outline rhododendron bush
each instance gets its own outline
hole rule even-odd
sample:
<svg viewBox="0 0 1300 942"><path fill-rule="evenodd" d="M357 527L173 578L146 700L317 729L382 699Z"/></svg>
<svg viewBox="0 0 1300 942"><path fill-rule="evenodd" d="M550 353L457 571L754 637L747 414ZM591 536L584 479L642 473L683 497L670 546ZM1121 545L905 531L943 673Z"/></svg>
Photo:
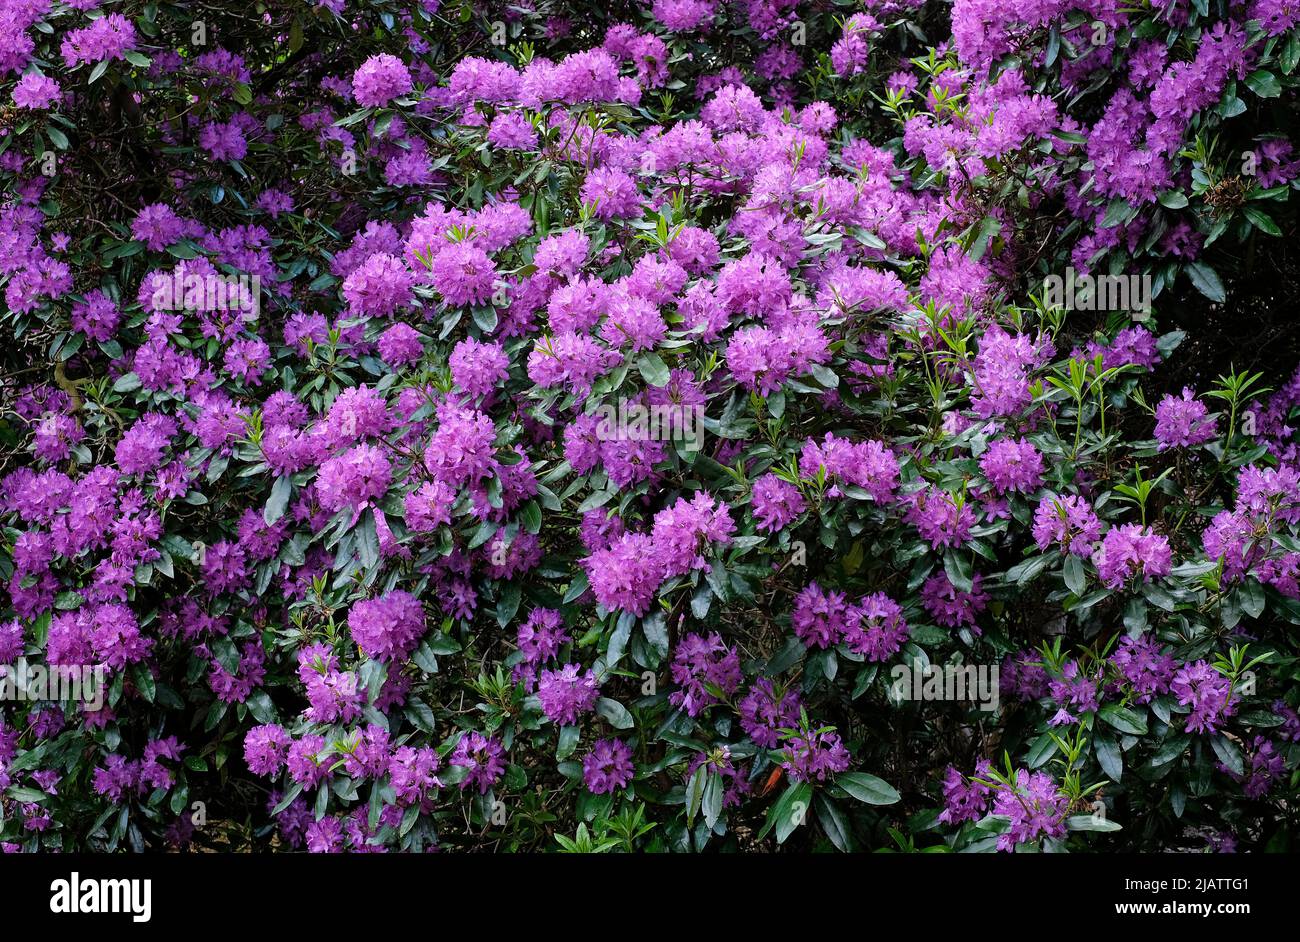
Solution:
<svg viewBox="0 0 1300 942"><path fill-rule="evenodd" d="M1294 203L1300 8L1293 0L954 0L666 0L603 4L337 1L197 4L99 0L0 0L0 330L0 665L0 842L6 851L196 848L334 851L1290 850L1300 757L1300 493ZM1222 339L1263 324L1252 344Z"/></svg>

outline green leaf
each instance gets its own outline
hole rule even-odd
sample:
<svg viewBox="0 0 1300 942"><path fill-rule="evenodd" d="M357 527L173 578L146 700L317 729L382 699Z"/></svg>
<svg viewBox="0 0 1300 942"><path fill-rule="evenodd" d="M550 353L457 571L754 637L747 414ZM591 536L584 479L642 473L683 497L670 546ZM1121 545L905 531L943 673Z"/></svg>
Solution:
<svg viewBox="0 0 1300 942"><path fill-rule="evenodd" d="M1047 566L1052 558L1050 554L1040 554L1022 562L1006 572L1006 581L1021 585L1031 581L1039 575Z"/></svg>
<svg viewBox="0 0 1300 942"><path fill-rule="evenodd" d="M17 801L25 803L39 803L47 800L48 796L43 791L24 786L13 786L7 789L6 794Z"/></svg>
<svg viewBox="0 0 1300 942"><path fill-rule="evenodd" d="M1244 760L1240 749L1223 735L1219 734L1210 739L1213 750L1220 760L1233 774L1240 776L1244 774Z"/></svg>
<svg viewBox="0 0 1300 942"><path fill-rule="evenodd" d="M704 818L705 825L711 830L721 816L724 804L725 790L721 776L714 774L709 774L705 785L700 808ZM703 765L699 771L704 771Z"/></svg>
<svg viewBox="0 0 1300 942"><path fill-rule="evenodd" d="M1187 748L1191 741L1191 736L1180 734L1171 737L1163 742L1150 761L1150 765L1154 768L1164 765L1180 757Z"/></svg>
<svg viewBox="0 0 1300 942"><path fill-rule="evenodd" d="M512 582L507 584L503 590L496 606L495 616L498 623L503 629L507 626L517 613L522 597L522 589L518 582Z"/></svg>
<svg viewBox="0 0 1300 942"><path fill-rule="evenodd" d="M1067 587L1077 596L1082 596L1086 587L1087 582L1084 564L1081 558L1071 553L1067 557L1064 564L1064 580Z"/></svg>
<svg viewBox="0 0 1300 942"><path fill-rule="evenodd" d="M1033 743L1027 755L1026 760L1030 769L1036 769L1045 764L1059 750L1057 743L1050 732L1044 732Z"/></svg>
<svg viewBox="0 0 1300 942"><path fill-rule="evenodd" d="M284 515L292 492L292 482L288 476L281 476L276 479L272 487L271 492L263 512L264 521L268 526L273 525Z"/></svg>
<svg viewBox="0 0 1300 942"><path fill-rule="evenodd" d="M1251 618L1257 618L1263 613L1266 603L1266 597L1263 586L1257 581L1251 579L1241 585L1238 592L1239 601L1243 612Z"/></svg>
<svg viewBox="0 0 1300 942"><path fill-rule="evenodd" d="M1111 737L1100 731L1095 731L1093 739L1094 752L1103 771L1111 780L1117 783L1121 781L1123 769L1123 762L1122 753L1116 741Z"/></svg>
<svg viewBox="0 0 1300 942"><path fill-rule="evenodd" d="M1134 208L1127 200L1117 197L1108 205L1100 228L1113 228L1127 222L1135 212Z"/></svg>
<svg viewBox="0 0 1300 942"><path fill-rule="evenodd" d="M528 533L535 534L539 532L542 522L542 512L536 500L531 500L524 505L521 511L525 528Z"/></svg>
<svg viewBox="0 0 1300 942"><path fill-rule="evenodd" d="M686 806L687 826L692 827L702 804L708 776L709 766L705 764L701 764L692 775L688 783L686 791Z"/></svg>
<svg viewBox="0 0 1300 942"><path fill-rule="evenodd" d="M662 388L670 382L670 371L658 355L649 351L641 353L637 361L637 367L640 374L647 383L653 386Z"/></svg>
<svg viewBox="0 0 1300 942"><path fill-rule="evenodd" d="M986 216L981 221L967 254L974 261L979 261L986 252L993 239L1000 232L1001 224L995 216Z"/></svg>
<svg viewBox="0 0 1300 942"><path fill-rule="evenodd" d="M153 703L156 695L156 683L152 672L145 663L137 663L132 665L130 673L132 681L147 703Z"/></svg>
<svg viewBox="0 0 1300 942"><path fill-rule="evenodd" d="M1184 266L1193 284L1201 294L1210 300L1217 303L1223 303L1226 298L1225 290L1222 282L1214 269L1202 262L1189 262Z"/></svg>
<svg viewBox="0 0 1300 942"><path fill-rule="evenodd" d="M1157 583L1148 583L1143 586L1143 596L1154 605L1163 610L1170 612L1175 611L1177 602L1173 595L1166 589Z"/></svg>
<svg viewBox="0 0 1300 942"><path fill-rule="evenodd" d="M1261 98L1271 98L1280 96L1282 90L1280 82L1272 72L1260 68L1246 77L1245 84Z"/></svg>
<svg viewBox="0 0 1300 942"><path fill-rule="evenodd" d="M1280 56L1279 62L1285 74L1291 74L1300 62L1300 35L1292 31L1291 35Z"/></svg>
<svg viewBox="0 0 1300 942"><path fill-rule="evenodd" d="M961 592L971 592L973 588L972 566L969 558L949 549L944 555L944 569L949 580L956 589Z"/></svg>
<svg viewBox="0 0 1300 942"><path fill-rule="evenodd" d="M1096 815L1074 815L1067 818L1066 823L1067 830L1073 831L1113 832L1121 830L1122 826L1117 823Z"/></svg>
<svg viewBox="0 0 1300 942"><path fill-rule="evenodd" d="M412 660L418 668L428 674L438 674L438 667L436 655L428 641L423 641L412 655Z"/></svg>
<svg viewBox="0 0 1300 942"><path fill-rule="evenodd" d="M570 584L562 600L562 604L568 604L574 601L583 595L588 590L588 578L585 570L579 570L575 575Z"/></svg>
<svg viewBox="0 0 1300 942"><path fill-rule="evenodd" d="M364 513L356 530L356 537L358 553L363 567L368 570L373 570L379 563L379 548L375 520L372 513Z"/></svg>
<svg viewBox="0 0 1300 942"><path fill-rule="evenodd" d="M274 723L277 718L277 712L268 694L263 690L259 689L249 696L245 702L251 714L261 723Z"/></svg>
<svg viewBox="0 0 1300 942"><path fill-rule="evenodd" d="M596 708L597 714L606 719L615 729L630 729L635 725L632 715L623 704L610 698L602 697L597 701Z"/></svg>
<svg viewBox="0 0 1300 942"><path fill-rule="evenodd" d="M811 783L804 782L796 785L791 785L770 811L768 822L764 829L764 834L770 826L775 826L778 844L783 843L795 830L805 822L809 812L813 789Z"/></svg>
<svg viewBox="0 0 1300 942"><path fill-rule="evenodd" d="M1146 735L1148 727L1145 717L1141 714L1129 708L1116 704L1110 704L1101 708L1098 715L1105 722L1121 732L1133 735Z"/></svg>
<svg viewBox="0 0 1300 942"><path fill-rule="evenodd" d="M556 755L557 760L564 760L573 754L579 742L581 732L578 726L566 726L561 728L558 740Z"/></svg>
<svg viewBox="0 0 1300 942"><path fill-rule="evenodd" d="M815 801L818 819L821 823L823 831L835 847L842 852L847 853L852 849L851 827L845 814L824 792L818 792Z"/></svg>
<svg viewBox="0 0 1300 942"><path fill-rule="evenodd" d="M838 388L839 382L839 376L833 369L819 364L814 364L811 368L811 373L818 381L823 386L830 389Z"/></svg>
<svg viewBox="0 0 1300 942"><path fill-rule="evenodd" d="M1282 231L1267 213L1255 206L1248 205L1243 208L1243 212L1255 228L1271 236L1282 236Z"/></svg>
<svg viewBox="0 0 1300 942"><path fill-rule="evenodd" d="M859 772L847 772L839 775L835 780L837 785L842 788L858 801L874 805L889 805L900 801L900 794L885 781L876 776Z"/></svg>
<svg viewBox="0 0 1300 942"><path fill-rule="evenodd" d="M485 333L492 333L496 329L498 322L498 314L495 308L487 305L480 305L472 308L471 312L472 318L477 326Z"/></svg>

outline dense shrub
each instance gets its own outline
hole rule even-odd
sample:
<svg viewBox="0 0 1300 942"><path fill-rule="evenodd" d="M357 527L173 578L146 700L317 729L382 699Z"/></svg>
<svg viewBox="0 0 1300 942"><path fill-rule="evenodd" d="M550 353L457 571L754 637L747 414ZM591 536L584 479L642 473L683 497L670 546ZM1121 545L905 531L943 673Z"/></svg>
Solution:
<svg viewBox="0 0 1300 942"><path fill-rule="evenodd" d="M0 839L6 849L680 850L1290 849L1299 776L1300 462L1292 422L1300 400L1293 264L1298 7L1292 0L1174 2L657 0L652 4L192 3L0 0L3 352L0 386L0 664L103 668L103 703L6 698L0 725ZM1268 343L1236 349L1221 340L1244 323L1269 324Z"/></svg>

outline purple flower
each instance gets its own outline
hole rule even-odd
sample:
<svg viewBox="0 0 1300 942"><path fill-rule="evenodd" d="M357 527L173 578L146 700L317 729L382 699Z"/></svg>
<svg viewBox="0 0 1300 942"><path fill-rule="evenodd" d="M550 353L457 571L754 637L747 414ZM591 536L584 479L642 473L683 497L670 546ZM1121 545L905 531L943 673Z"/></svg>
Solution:
<svg viewBox="0 0 1300 942"><path fill-rule="evenodd" d="M509 361L500 344L483 344L469 337L457 344L449 358L449 362L453 378L459 388L471 396L486 396L499 386L506 377Z"/></svg>
<svg viewBox="0 0 1300 942"><path fill-rule="evenodd" d="M832 45L830 56L832 65L838 75L847 77L865 69L870 53L869 34L878 33L881 29L879 22L869 14L856 13L844 21L842 36Z"/></svg>
<svg viewBox="0 0 1300 942"><path fill-rule="evenodd" d="M199 136L199 144L209 155L213 161L240 160L247 156L248 146L243 129L235 121L229 122L209 122L202 127Z"/></svg>
<svg viewBox="0 0 1300 942"><path fill-rule="evenodd" d="M35 110L47 110L61 98L60 87L56 81L38 72L28 72L22 76L13 91L13 101L17 107Z"/></svg>
<svg viewBox="0 0 1300 942"><path fill-rule="evenodd" d="M393 366L400 366L419 361L424 354L420 333L406 323L396 323L379 336L378 347L381 358L387 363Z"/></svg>
<svg viewBox="0 0 1300 942"><path fill-rule="evenodd" d="M516 639L519 650L524 656L523 662L516 668L517 678L528 672L528 668L534 668L557 658L562 645L572 641L564 626L560 613L551 609L539 608L534 610L518 629Z"/></svg>
<svg viewBox="0 0 1300 942"><path fill-rule="evenodd" d="M334 757L326 755L326 741L323 736L307 735L293 743L289 750L286 760L286 764L289 775L297 783L305 788L316 786L332 776L331 767Z"/></svg>
<svg viewBox="0 0 1300 942"><path fill-rule="evenodd" d="M720 634L713 632L706 636L690 633L681 638L674 655L671 671L673 679L681 688L670 694L669 700L672 705L683 709L693 718L709 706L719 701L708 688L712 687L728 698L737 690L743 678L738 653L723 642Z"/></svg>
<svg viewBox="0 0 1300 942"><path fill-rule="evenodd" d="M159 467L163 462L163 452L177 431L176 421L168 417L157 413L150 413L141 418L124 433L116 445L115 458L121 471L126 474L142 475Z"/></svg>
<svg viewBox="0 0 1300 942"><path fill-rule="evenodd" d="M1180 705L1192 707L1185 723L1188 732L1217 733L1220 727L1236 710L1236 699L1233 693L1231 680L1203 660L1182 666L1176 673L1170 685L1170 689Z"/></svg>
<svg viewBox="0 0 1300 942"><path fill-rule="evenodd" d="M601 220L640 215L641 196L632 177L619 170L608 168L597 168L588 174L581 188L580 196L584 203L596 204L595 215Z"/></svg>
<svg viewBox="0 0 1300 942"><path fill-rule="evenodd" d="M909 628L902 616L902 608L884 593L876 593L864 597L850 609L844 633L844 643L854 652L862 656L869 662L879 662L887 660L899 651L909 636Z"/></svg>
<svg viewBox="0 0 1300 942"><path fill-rule="evenodd" d="M1131 578L1139 576L1146 582L1169 574L1172 564L1170 547L1167 538L1154 533L1148 528L1133 524L1111 527L1101 544L1092 554L1092 561L1097 567L1102 582L1111 589L1119 589Z"/></svg>
<svg viewBox="0 0 1300 942"><path fill-rule="evenodd" d="M343 296L352 312L372 317L389 316L399 309L410 305L413 297L412 289L416 281L416 276L401 258L386 252L376 252L366 257L363 262L348 274L343 284Z"/></svg>
<svg viewBox="0 0 1300 942"><path fill-rule="evenodd" d="M1262 797L1270 791L1274 782L1281 778L1286 768L1286 758L1276 750L1274 743L1262 736L1256 736L1246 750L1247 763L1243 773L1239 774L1222 763L1217 763L1218 770L1228 775L1242 785L1243 794L1248 798L1257 799Z"/></svg>
<svg viewBox="0 0 1300 942"><path fill-rule="evenodd" d="M1215 561L1222 561L1224 579L1228 582L1239 580L1263 560L1268 551L1266 538L1262 539L1250 517L1233 511L1224 510L1219 512L1202 533L1202 541L1207 557Z"/></svg>
<svg viewBox="0 0 1300 942"><path fill-rule="evenodd" d="M486 304L493 294L496 272L493 264L487 253L472 242L462 242L446 245L433 256L430 270L430 279L434 287L450 306Z"/></svg>
<svg viewBox="0 0 1300 942"><path fill-rule="evenodd" d="M792 624L796 634L806 647L822 649L832 647L841 641L848 626L849 608L844 593L834 591L826 592L814 581L804 588L796 598L792 618Z"/></svg>
<svg viewBox="0 0 1300 942"><path fill-rule="evenodd" d="M599 696L599 685L593 670L589 668L584 672L579 664L568 664L557 670L543 670L538 681L537 694L547 718L560 725L574 725L581 715L593 709Z"/></svg>
<svg viewBox="0 0 1300 942"><path fill-rule="evenodd" d="M364 728L353 733L342 747L345 772L354 779L376 778L386 773L390 759L389 737L387 729L376 724L368 724Z"/></svg>
<svg viewBox="0 0 1300 942"><path fill-rule="evenodd" d="M426 630L425 615L420 601L405 591L395 590L383 596L360 601L353 605L348 617L349 630L362 653L374 659L404 659L415 649Z"/></svg>
<svg viewBox="0 0 1300 942"><path fill-rule="evenodd" d="M393 753L388 764L388 775L399 804L405 807L422 802L429 791L442 787L442 783L435 775L441 763L435 749L428 747L402 746Z"/></svg>
<svg viewBox="0 0 1300 942"><path fill-rule="evenodd" d="M105 757L104 765L95 769L93 773L93 788L96 793L107 797L115 803L121 802L123 797L137 790L139 785L139 763L128 760L123 756L114 754Z"/></svg>
<svg viewBox="0 0 1300 942"><path fill-rule="evenodd" d="M73 68L86 63L125 59L125 53L136 49L136 34L134 26L130 20L118 13L111 13L92 21L88 27L69 31L62 41L61 54L68 67Z"/></svg>
<svg viewBox="0 0 1300 942"><path fill-rule="evenodd" d="M1090 556L1101 531L1101 523L1088 502L1081 497L1073 495L1057 496L1044 497L1035 511L1033 534L1038 548L1045 551L1053 544L1057 544L1062 552L1083 557Z"/></svg>
<svg viewBox="0 0 1300 942"><path fill-rule="evenodd" d="M788 737L781 753L781 764L793 782L824 781L830 776L848 769L852 758L836 732L827 729L815 730L801 728L798 732Z"/></svg>
<svg viewBox="0 0 1300 942"><path fill-rule="evenodd" d="M255 775L268 776L275 775L284 764L292 738L286 730L276 724L267 724L254 727L246 733L244 744L244 757L249 768Z"/></svg>
<svg viewBox="0 0 1300 942"><path fill-rule="evenodd" d="M703 554L704 549L713 544L728 545L731 541L735 526L726 505L704 492L699 492L692 499L680 498L675 504L662 510L655 516L652 535L654 545L668 577L684 575L694 569L708 569L708 563Z"/></svg>
<svg viewBox="0 0 1300 942"><path fill-rule="evenodd" d="M600 605L608 611L627 611L639 617L644 615L649 609L655 594L666 577L664 564L654 540L648 534L624 533L608 547L592 553L583 563L588 574L590 587Z"/></svg>
<svg viewBox="0 0 1300 942"><path fill-rule="evenodd" d="M330 511L338 511L382 498L387 491L392 479L392 466L380 448L367 444L360 444L322 463L315 482L315 491L322 507Z"/></svg>
<svg viewBox="0 0 1300 942"><path fill-rule="evenodd" d="M1189 448L1201 444L1216 437L1218 433L1216 420L1207 419L1207 407L1196 398L1193 390L1189 386L1183 390L1181 399L1167 394L1156 407L1156 418L1155 435L1161 451L1177 447Z"/></svg>
<svg viewBox="0 0 1300 942"><path fill-rule="evenodd" d="M462 735L451 755L449 763L466 769L466 775L459 785L462 791L476 784L481 794L486 794L500 778L505 769L503 758L504 749L496 739L472 731Z"/></svg>
<svg viewBox="0 0 1300 942"><path fill-rule="evenodd" d="M980 418L1016 415L1030 404L1029 376L1031 371L1046 364L1052 355L1052 344L1043 336L1035 339L1025 335L1011 335L995 324L981 337L979 351L974 360L972 402Z"/></svg>
<svg viewBox="0 0 1300 942"><path fill-rule="evenodd" d="M932 545L933 549L962 546L966 541L976 521L970 502L959 496L955 497L947 492L931 486L910 495L910 506L905 516L906 521L915 526L921 537Z"/></svg>
<svg viewBox="0 0 1300 942"><path fill-rule="evenodd" d="M951 765L946 770L943 783L944 809L938 816L939 821L955 825L968 821L977 821L984 817L989 807L989 801L994 789L978 779L987 779L991 770L991 763L987 760L980 760L976 765L974 774L969 780Z"/></svg>
<svg viewBox="0 0 1300 942"><path fill-rule="evenodd" d="M97 290L87 293L84 301L73 305L71 313L71 322L73 329L83 332L90 338L102 342L110 340L115 335L122 316L117 304L102 291Z"/></svg>
<svg viewBox="0 0 1300 942"><path fill-rule="evenodd" d="M436 480L457 488L466 484L475 484L498 473L495 445L496 429L490 417L481 412L447 403L438 408L439 427L424 454L425 464Z"/></svg>
<svg viewBox="0 0 1300 942"><path fill-rule="evenodd" d="M1088 676L1081 671L1077 661L1071 660L1063 666L1061 676L1053 678L1049 681L1049 695L1058 707L1057 712L1048 723L1053 726L1070 724L1078 721L1078 713L1095 712L1099 707L1099 677Z"/></svg>
<svg viewBox="0 0 1300 942"><path fill-rule="evenodd" d="M518 150L537 150L538 135L532 124L525 115L513 112L499 114L493 119L487 134L488 142L502 148Z"/></svg>
<svg viewBox="0 0 1300 942"><path fill-rule="evenodd" d="M797 690L787 690L779 694L773 682L765 677L760 677L754 683L747 694L738 704L741 726L756 745L768 749L776 748L780 741L779 729L796 729L800 715L800 699Z"/></svg>
<svg viewBox="0 0 1300 942"><path fill-rule="evenodd" d="M627 786L632 779L634 772L631 748L619 739L604 739L595 743L590 753L584 757L582 765L584 781L588 790L594 794L610 794Z"/></svg>
<svg viewBox="0 0 1300 942"><path fill-rule="evenodd" d="M1012 851L1016 845L1028 843L1047 837L1062 837L1065 833L1065 818L1069 805L1068 797L1060 793L1054 780L1042 772L1030 773L1022 768L1016 772L1014 787L998 786L992 813L1008 818L1010 823L1007 831L999 836L997 844L999 851Z"/></svg>
<svg viewBox="0 0 1300 942"><path fill-rule="evenodd" d="M345 841L342 823L336 818L327 816L322 819L310 822L306 827L306 837L307 849L312 853L343 853Z"/></svg>
<svg viewBox="0 0 1300 942"><path fill-rule="evenodd" d="M945 572L941 571L929 577L922 588L922 604L938 624L950 627L970 626L974 634L979 635L981 631L976 622L976 615L987 608L988 596L982 589L982 577L979 573L972 576L972 588L970 592L961 591L952 584Z"/></svg>
<svg viewBox="0 0 1300 942"><path fill-rule="evenodd" d="M0 623L0 665L13 664L24 651L24 632L20 622L14 620L6 623Z"/></svg>
<svg viewBox="0 0 1300 942"><path fill-rule="evenodd" d="M356 719L361 715L364 704L364 692L359 686L357 675L351 671L344 672L330 669L321 673L311 672L303 679L310 706L303 714L309 721L322 723L349 722Z"/></svg>
<svg viewBox="0 0 1300 942"><path fill-rule="evenodd" d="M782 529L803 513L806 508L806 502L798 488L772 473L767 473L754 482L752 494L752 506L757 529L771 532Z"/></svg>
<svg viewBox="0 0 1300 942"><path fill-rule="evenodd" d="M367 59L354 73L352 83L353 94L358 104L364 107L383 107L393 99L409 93L413 87L411 75L402 61L395 56L388 54L378 54Z"/></svg>
<svg viewBox="0 0 1300 942"><path fill-rule="evenodd" d="M1176 667L1174 658L1163 652L1160 643L1151 635L1143 635L1136 638L1129 636L1123 638L1109 660L1119 671L1134 693L1137 703L1149 703L1154 697L1168 692Z"/></svg>
<svg viewBox="0 0 1300 942"><path fill-rule="evenodd" d="M1035 490L1041 483L1043 468L1042 456L1032 444L1022 439L1000 439L992 442L980 460L980 466L995 492L1000 495L1012 491L1026 493Z"/></svg>

